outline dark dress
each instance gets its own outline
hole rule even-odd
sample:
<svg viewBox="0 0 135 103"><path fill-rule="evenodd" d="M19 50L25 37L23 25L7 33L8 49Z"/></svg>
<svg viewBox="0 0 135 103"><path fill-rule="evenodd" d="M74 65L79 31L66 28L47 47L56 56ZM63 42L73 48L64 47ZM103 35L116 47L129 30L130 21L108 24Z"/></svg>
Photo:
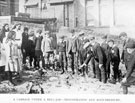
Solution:
<svg viewBox="0 0 135 103"><path fill-rule="evenodd" d="M27 53L28 57L29 55L30 61L30 66L32 66L33 59L34 61L34 67L36 67L35 54L35 44L34 40L28 39L28 43L27 46L28 44Z"/></svg>
<svg viewBox="0 0 135 103"><path fill-rule="evenodd" d="M27 63L26 62L26 59L28 51L28 34L27 34L23 32L22 35L22 42L21 49L23 57L23 64ZM25 51L24 52L24 50L25 50Z"/></svg>

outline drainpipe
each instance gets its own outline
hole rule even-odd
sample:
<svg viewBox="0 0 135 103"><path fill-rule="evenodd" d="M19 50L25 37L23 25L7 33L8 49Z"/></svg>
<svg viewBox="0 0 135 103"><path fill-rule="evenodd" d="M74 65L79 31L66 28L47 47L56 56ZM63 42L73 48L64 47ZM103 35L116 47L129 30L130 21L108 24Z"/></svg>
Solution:
<svg viewBox="0 0 135 103"><path fill-rule="evenodd" d="M67 4L67 25L69 28L69 4Z"/></svg>
<svg viewBox="0 0 135 103"><path fill-rule="evenodd" d="M114 27L116 23L115 20L115 0L113 0L113 25Z"/></svg>
<svg viewBox="0 0 135 103"><path fill-rule="evenodd" d="M54 9L54 17L55 19L55 14L56 10L55 12L55 6Z"/></svg>
<svg viewBox="0 0 135 103"><path fill-rule="evenodd" d="M87 0L85 0L85 26L87 26Z"/></svg>
<svg viewBox="0 0 135 103"><path fill-rule="evenodd" d="M101 26L101 10L100 3L101 5L101 0L99 0L99 4L98 2L99 6L98 9L99 7L99 26Z"/></svg>
<svg viewBox="0 0 135 103"><path fill-rule="evenodd" d="M65 2L64 4L63 15L64 25L65 27Z"/></svg>

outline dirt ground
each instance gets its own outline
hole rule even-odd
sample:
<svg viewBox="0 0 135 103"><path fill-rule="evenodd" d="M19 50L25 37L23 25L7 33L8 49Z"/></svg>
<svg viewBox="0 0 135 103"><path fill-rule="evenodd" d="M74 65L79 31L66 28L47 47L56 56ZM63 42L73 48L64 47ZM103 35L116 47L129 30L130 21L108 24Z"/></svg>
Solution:
<svg viewBox="0 0 135 103"><path fill-rule="evenodd" d="M122 89L120 83L112 84L108 83L104 84L103 83L98 81L97 79L93 78L92 71L93 70L90 70L89 75L90 76L84 77L76 75L78 74L72 75L71 74L70 68L67 74L60 75L61 71L48 70L46 71L45 72L41 78L40 75L38 71L26 70L23 71L21 79L17 78L14 79L14 82L19 85L14 87L7 81L2 81L0 85L0 93L20 94L26 94L35 93L30 91L33 90L37 90L41 91L42 88L42 92L39 93L43 94L41 93L48 94L74 94L96 94L122 94ZM129 88L129 94L135 94L135 87L133 86ZM121 70L123 66L124 65L120 65ZM125 72L123 68L123 73ZM32 86L33 85L35 86Z"/></svg>

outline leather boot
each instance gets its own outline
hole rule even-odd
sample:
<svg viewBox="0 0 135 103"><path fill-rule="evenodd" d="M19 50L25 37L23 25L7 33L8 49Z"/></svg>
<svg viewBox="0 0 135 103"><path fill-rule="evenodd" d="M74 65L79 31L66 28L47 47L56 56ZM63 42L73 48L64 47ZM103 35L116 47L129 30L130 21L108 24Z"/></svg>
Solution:
<svg viewBox="0 0 135 103"><path fill-rule="evenodd" d="M8 77L8 79L12 84L12 85L16 86L17 85L13 82L12 77L12 72L8 71L7 73Z"/></svg>
<svg viewBox="0 0 135 103"><path fill-rule="evenodd" d="M127 86L123 86L123 94L128 94L128 87Z"/></svg>

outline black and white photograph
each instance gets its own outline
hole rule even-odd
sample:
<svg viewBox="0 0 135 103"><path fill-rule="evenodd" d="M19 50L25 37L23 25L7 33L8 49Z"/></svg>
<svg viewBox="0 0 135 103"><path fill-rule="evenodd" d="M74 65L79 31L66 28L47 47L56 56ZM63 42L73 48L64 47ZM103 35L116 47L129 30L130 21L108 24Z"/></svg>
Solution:
<svg viewBox="0 0 135 103"><path fill-rule="evenodd" d="M58 94L63 95L83 95L118 95L118 96L122 95L126 100L126 96L135 94L135 0L0 0L0 95L17 94L37 94L54 95ZM122 103L119 98L114 98L114 102L118 102Z"/></svg>

